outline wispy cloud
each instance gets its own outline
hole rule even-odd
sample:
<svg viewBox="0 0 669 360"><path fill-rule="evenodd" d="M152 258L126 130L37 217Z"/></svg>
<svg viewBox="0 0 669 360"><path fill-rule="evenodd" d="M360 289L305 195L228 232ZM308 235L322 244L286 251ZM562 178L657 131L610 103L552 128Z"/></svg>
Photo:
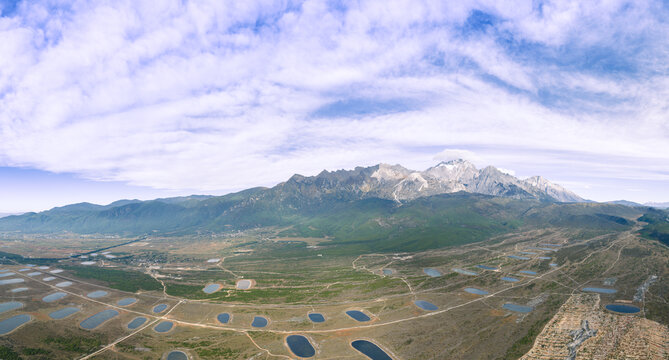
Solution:
<svg viewBox="0 0 669 360"><path fill-rule="evenodd" d="M273 184L295 173L312 174L322 170L390 162L425 168L443 148L472 151L479 159L529 176L532 168L566 180L576 176L669 181L669 75L669 30L666 1L450 1L209 1L174 1L20 1L14 8L3 5L0 20L0 165L73 173L89 179L114 181L165 189L198 189L204 192Z"/></svg>

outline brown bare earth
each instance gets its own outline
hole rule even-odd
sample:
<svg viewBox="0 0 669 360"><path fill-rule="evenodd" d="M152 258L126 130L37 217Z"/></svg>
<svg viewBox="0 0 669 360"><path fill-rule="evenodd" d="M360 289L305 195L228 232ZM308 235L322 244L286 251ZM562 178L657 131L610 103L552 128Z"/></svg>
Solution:
<svg viewBox="0 0 669 360"><path fill-rule="evenodd" d="M520 359L527 360L546 359L669 359L669 329L665 326L653 321L636 316L619 315L600 310L600 296L596 294L575 294L564 304L539 335L532 349ZM586 320L590 329L596 331L595 335L582 342L571 355L568 345L574 341L574 332L582 328Z"/></svg>

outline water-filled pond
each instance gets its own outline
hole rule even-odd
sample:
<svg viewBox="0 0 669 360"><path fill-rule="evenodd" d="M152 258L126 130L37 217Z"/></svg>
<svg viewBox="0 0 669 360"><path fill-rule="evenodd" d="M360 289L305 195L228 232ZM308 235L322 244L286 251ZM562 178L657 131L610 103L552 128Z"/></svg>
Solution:
<svg viewBox="0 0 669 360"><path fill-rule="evenodd" d="M53 319L58 320L63 319L79 311L80 309L76 307L67 307L60 309L50 313L49 316Z"/></svg>
<svg viewBox="0 0 669 360"><path fill-rule="evenodd" d="M166 358L166 360L188 360L188 357L184 352L176 350L172 350L174 351L169 352Z"/></svg>
<svg viewBox="0 0 669 360"><path fill-rule="evenodd" d="M27 314L20 314L11 317L4 320L0 321L0 335L4 335L9 333L24 324L30 321L33 318Z"/></svg>
<svg viewBox="0 0 669 360"><path fill-rule="evenodd" d="M131 330L137 329L138 328L144 324L147 320L147 318L145 317L140 317L142 316L134 318L132 321L131 321L128 323L127 328Z"/></svg>
<svg viewBox="0 0 669 360"><path fill-rule="evenodd" d="M14 279L10 279L0 280L0 285L14 284L19 283L23 283L25 280L22 278L12 278Z"/></svg>
<svg viewBox="0 0 669 360"><path fill-rule="evenodd" d="M546 251L550 251L553 252L557 251L557 250L553 248L543 247L532 247L531 249Z"/></svg>
<svg viewBox="0 0 669 360"><path fill-rule="evenodd" d="M69 281L62 281L64 282L60 282L54 285L56 286L62 288L71 286L73 283Z"/></svg>
<svg viewBox="0 0 669 360"><path fill-rule="evenodd" d="M529 275L537 275L537 272L526 270L522 270L520 271L519 272L519 273Z"/></svg>
<svg viewBox="0 0 669 360"><path fill-rule="evenodd" d="M209 284L204 287L203 292L210 294L215 292L221 289L222 286L219 284Z"/></svg>
<svg viewBox="0 0 669 360"><path fill-rule="evenodd" d="M254 327L258 328L267 326L268 322L269 321L265 318L261 316L255 316L251 324L252 327Z"/></svg>
<svg viewBox="0 0 669 360"><path fill-rule="evenodd" d="M20 288L16 288L9 290L11 293L16 293L26 291L30 289L26 287L18 287Z"/></svg>
<svg viewBox="0 0 669 360"><path fill-rule="evenodd" d="M582 289L582 291L589 292L594 292L604 294L613 294L617 292L617 290L615 289L608 288L590 287L586 287Z"/></svg>
<svg viewBox="0 0 669 360"><path fill-rule="evenodd" d="M529 306L520 305L511 303L505 303L502 307L505 309L515 312L523 313L527 313L532 312L533 308Z"/></svg>
<svg viewBox="0 0 669 360"><path fill-rule="evenodd" d="M166 304L158 304L153 308L153 312L155 313L159 313L165 311L167 309L168 305Z"/></svg>
<svg viewBox="0 0 669 360"><path fill-rule="evenodd" d="M505 276L506 277L501 277L501 280L509 282L518 282L519 280L519 279L511 277Z"/></svg>
<svg viewBox="0 0 669 360"><path fill-rule="evenodd" d="M620 304L609 304L604 307L608 310L619 313L631 314L640 312L640 308L635 306Z"/></svg>
<svg viewBox="0 0 669 360"><path fill-rule="evenodd" d="M476 267L486 270L497 270L497 268L495 267L493 267L485 265L476 265Z"/></svg>
<svg viewBox="0 0 669 360"><path fill-rule="evenodd" d="M357 310L350 310L345 312L348 316L357 321L362 322L371 321L370 317L361 311Z"/></svg>
<svg viewBox="0 0 669 360"><path fill-rule="evenodd" d="M382 271L384 275L391 275L393 274L393 270L391 269L383 269Z"/></svg>
<svg viewBox="0 0 669 360"><path fill-rule="evenodd" d="M415 303L414 304L420 308L427 311L433 311L438 310L438 307L435 305L429 302L422 300L417 300L413 302Z"/></svg>
<svg viewBox="0 0 669 360"><path fill-rule="evenodd" d="M307 358L315 356L315 350L307 338L301 335L290 335L286 337L286 342L291 351L298 357Z"/></svg>
<svg viewBox="0 0 669 360"><path fill-rule="evenodd" d="M10 301L12 302L8 302L0 303L0 314L10 311L18 309L23 307L24 305L23 303L15 301Z"/></svg>
<svg viewBox="0 0 669 360"><path fill-rule="evenodd" d="M87 294L87 297L92 298L99 298L108 295L108 292L101 290L96 290L98 291L94 291Z"/></svg>
<svg viewBox="0 0 669 360"><path fill-rule="evenodd" d="M103 323L119 315L119 311L111 309L107 309L100 312L84 320L80 324L80 326L85 329L90 330L95 329Z"/></svg>
<svg viewBox="0 0 669 360"><path fill-rule="evenodd" d="M315 323L320 323L325 322L325 318L322 314L318 313L309 313L308 316L311 321Z"/></svg>
<svg viewBox="0 0 669 360"><path fill-rule="evenodd" d="M240 289L245 290L250 288L252 283L251 284L251 280L241 280L237 282L236 287L238 289Z"/></svg>
<svg viewBox="0 0 669 360"><path fill-rule="evenodd" d="M43 301L47 303L53 302L63 298L68 295L67 294L63 292L55 292L57 293L50 294L42 298L42 302Z"/></svg>
<svg viewBox="0 0 669 360"><path fill-rule="evenodd" d="M479 274L477 273L472 271L466 270L459 268L452 268L452 271L457 272L457 273L469 276L476 276Z"/></svg>
<svg viewBox="0 0 669 360"><path fill-rule="evenodd" d="M466 292L477 295L487 295L490 293L487 291L475 288L469 287L468 287L463 290Z"/></svg>
<svg viewBox="0 0 669 360"><path fill-rule="evenodd" d="M527 257L514 255L509 255L508 257L513 259L520 260L528 260L531 258Z"/></svg>
<svg viewBox="0 0 669 360"><path fill-rule="evenodd" d="M154 330L155 331L159 333L164 333L168 332L172 329L174 325L173 322L169 321L162 321L153 328Z"/></svg>
<svg viewBox="0 0 669 360"><path fill-rule="evenodd" d="M136 298L128 297L129 298L124 298L119 300L117 303L117 305L122 306L127 306L135 303L137 300Z"/></svg>
<svg viewBox="0 0 669 360"><path fill-rule="evenodd" d="M352 347L368 357L373 360L392 360L392 358L379 347L375 344L369 341L365 340L356 340L351 343Z"/></svg>
<svg viewBox="0 0 669 360"><path fill-rule="evenodd" d="M442 273L438 270L431 268L426 268L422 270L424 271L424 273L432 277L438 277L442 275Z"/></svg>
<svg viewBox="0 0 669 360"><path fill-rule="evenodd" d="M222 313L217 315L217 320L222 324L226 324L230 321L231 317L232 316L228 313Z"/></svg>

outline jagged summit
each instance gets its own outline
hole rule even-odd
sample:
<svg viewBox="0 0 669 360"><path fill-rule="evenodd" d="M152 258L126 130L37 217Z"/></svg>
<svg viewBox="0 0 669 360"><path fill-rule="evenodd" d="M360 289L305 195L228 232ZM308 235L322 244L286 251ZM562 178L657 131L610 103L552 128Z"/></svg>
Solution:
<svg viewBox="0 0 669 360"><path fill-rule="evenodd" d="M380 164L369 167L357 167L352 170L323 171L316 176L310 177L295 175L287 182L278 185L272 191L286 191L310 198L317 198L334 195L339 198L354 199L375 197L394 200L400 202L426 196L463 191L473 193L516 198L533 198L545 201L570 202L581 202L585 200L568 190L541 177L532 177L523 181L492 166L488 166L480 170L471 162L461 159L457 159L440 163L423 171L410 170L400 165ZM299 183L295 189L290 186Z"/></svg>

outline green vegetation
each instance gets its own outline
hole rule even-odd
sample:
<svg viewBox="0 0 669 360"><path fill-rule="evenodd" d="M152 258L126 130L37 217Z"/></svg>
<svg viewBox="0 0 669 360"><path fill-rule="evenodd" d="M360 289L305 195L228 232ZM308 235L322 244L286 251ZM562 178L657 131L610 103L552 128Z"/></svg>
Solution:
<svg viewBox="0 0 669 360"><path fill-rule="evenodd" d="M94 279L104 281L109 287L124 291L133 292L140 290L162 290L162 285L152 277L146 274L138 272L96 267L70 266L63 266L63 269L71 270L76 277L87 279Z"/></svg>
<svg viewBox="0 0 669 360"><path fill-rule="evenodd" d="M541 332L543 328L548 322L552 317L547 317L537 321L531 326L526 335L519 339L513 344L508 348L506 353L501 359L508 360L514 360L519 358L529 351L533 344L536 338Z"/></svg>
<svg viewBox="0 0 669 360"><path fill-rule="evenodd" d="M0 359L5 360L19 360L23 359L19 356L19 354L14 351L11 347L6 346L2 345L4 346L0 346Z"/></svg>
<svg viewBox="0 0 669 360"><path fill-rule="evenodd" d="M213 345L212 341L202 340L204 341L190 342L168 341L168 343L176 347L180 347L192 349L196 349L195 350L199 356L205 359L232 359L237 357L241 352L230 348L222 347L218 344L213 348L208 348Z"/></svg>
<svg viewBox="0 0 669 360"><path fill-rule="evenodd" d="M98 348L103 344L102 340L98 337L88 337L72 336L70 337L47 337L44 341L45 344L53 344L60 350L78 353L88 353Z"/></svg>
<svg viewBox="0 0 669 360"><path fill-rule="evenodd" d="M51 351L46 349L36 348L31 348L27 347L29 348L23 348L21 351L22 354L27 355L47 355L51 354Z"/></svg>
<svg viewBox="0 0 669 360"><path fill-rule="evenodd" d="M649 224L640 230L640 234L647 238L657 240L666 245L669 246L669 213L666 211L655 209L650 209L637 220L645 222Z"/></svg>

